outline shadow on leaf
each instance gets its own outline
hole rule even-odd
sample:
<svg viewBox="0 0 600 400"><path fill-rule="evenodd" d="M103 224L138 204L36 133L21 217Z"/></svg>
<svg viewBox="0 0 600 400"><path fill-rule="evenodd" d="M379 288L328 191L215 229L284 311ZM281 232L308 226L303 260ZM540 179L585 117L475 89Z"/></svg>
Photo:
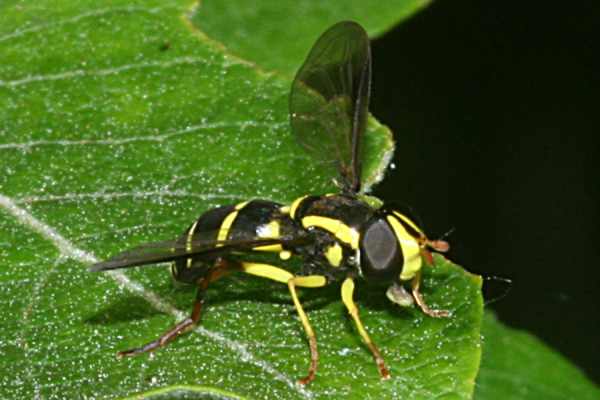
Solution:
<svg viewBox="0 0 600 400"><path fill-rule="evenodd" d="M130 321L146 319L154 315L161 314L161 312L152 307L148 302L141 298L132 295L130 296L124 296L117 299L109 306L99 310L98 312L84 320L85 324L100 325L110 325Z"/></svg>

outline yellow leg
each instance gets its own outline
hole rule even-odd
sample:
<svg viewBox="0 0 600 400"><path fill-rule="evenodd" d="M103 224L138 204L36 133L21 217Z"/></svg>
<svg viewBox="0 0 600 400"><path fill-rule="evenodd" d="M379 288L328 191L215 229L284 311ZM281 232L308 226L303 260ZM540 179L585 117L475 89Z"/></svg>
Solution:
<svg viewBox="0 0 600 400"><path fill-rule="evenodd" d="M254 275L263 277L287 284L293 301L309 341L311 360L307 376L299 380L299 384L306 384L310 382L314 379L316 373L318 362L318 356L316 336L310 324L307 316L298 298L296 287L320 287L325 286L327 282L325 277L320 275L300 276L295 276L286 270L273 266L267 264L253 263L246 262L241 264L242 271Z"/></svg>
<svg viewBox="0 0 600 400"><path fill-rule="evenodd" d="M306 384L310 382L314 379L316 373L318 362L318 354L316 336L310 324L307 316L298 298L295 287L296 285L296 278L293 278L288 281L288 286L296 309L300 318L309 342L311 359L309 369L307 376L299 380L299 384Z"/></svg>
<svg viewBox="0 0 600 400"><path fill-rule="evenodd" d="M421 270L415 276L412 281L412 294L417 304L425 314L435 318L448 317L451 313L447 310L430 309L424 300L422 295L419 290L421 281Z"/></svg>
<svg viewBox="0 0 600 400"><path fill-rule="evenodd" d="M370 350L378 367L380 375L384 379L390 378L390 374L379 351L376 346L370 338L363 325L359 317L356 305L353 300L354 282L351 277L347 277L342 284L341 293L343 302L351 315L362 338Z"/></svg>

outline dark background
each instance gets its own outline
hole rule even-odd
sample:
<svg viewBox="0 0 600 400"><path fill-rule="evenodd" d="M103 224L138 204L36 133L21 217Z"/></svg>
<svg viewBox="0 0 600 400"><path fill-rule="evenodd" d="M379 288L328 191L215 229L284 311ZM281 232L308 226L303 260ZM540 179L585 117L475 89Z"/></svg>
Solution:
<svg viewBox="0 0 600 400"><path fill-rule="evenodd" d="M439 1L373 43L373 84L371 112L395 132L397 143L395 167L374 192L382 198L411 204L421 218L430 237L437 237L453 227L450 258L473 272L485 275L513 278L511 293L491 306L506 324L529 331L582 367L591 378L600 383L600 318L598 294L600 287L599 149L600 79L599 59L600 15L593 6L571 1L560 5L501 2Z"/></svg>

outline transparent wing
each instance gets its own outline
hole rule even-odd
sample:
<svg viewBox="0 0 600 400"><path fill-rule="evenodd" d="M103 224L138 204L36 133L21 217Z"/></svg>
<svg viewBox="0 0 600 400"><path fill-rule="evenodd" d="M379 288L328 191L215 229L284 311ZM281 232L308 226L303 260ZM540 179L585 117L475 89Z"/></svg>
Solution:
<svg viewBox="0 0 600 400"><path fill-rule="evenodd" d="M290 116L291 126L295 136L311 155L335 169L339 173L343 190L355 193L360 190L361 169L360 154L361 140L365 129L369 101L371 77L371 59L369 39L363 28L355 22L345 21L337 24L326 31L316 42L304 63L297 73L292 86L290 97Z"/></svg>
<svg viewBox="0 0 600 400"><path fill-rule="evenodd" d="M213 240L198 240L186 241L181 239L147 243L125 251L114 256L107 260L92 265L88 269L93 272L133 267L185 259L191 256L209 255L216 256L236 251L251 251L254 247L280 244L290 248L307 242L311 239L306 235L293 237L228 240L219 241Z"/></svg>

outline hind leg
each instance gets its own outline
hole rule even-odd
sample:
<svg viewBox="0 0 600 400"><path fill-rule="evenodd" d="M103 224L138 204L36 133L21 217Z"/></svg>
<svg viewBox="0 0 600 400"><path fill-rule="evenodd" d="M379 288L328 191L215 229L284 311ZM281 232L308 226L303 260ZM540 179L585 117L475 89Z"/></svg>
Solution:
<svg viewBox="0 0 600 400"><path fill-rule="evenodd" d="M218 279L231 272L229 266L225 260L218 260L213 269L209 274L198 282L198 287L191 316L186 318L177 324L157 339L140 347L118 352L117 357L124 357L135 356L144 353L153 351L164 346L178 336L194 328L199 321L204 301L204 294L209 284Z"/></svg>

